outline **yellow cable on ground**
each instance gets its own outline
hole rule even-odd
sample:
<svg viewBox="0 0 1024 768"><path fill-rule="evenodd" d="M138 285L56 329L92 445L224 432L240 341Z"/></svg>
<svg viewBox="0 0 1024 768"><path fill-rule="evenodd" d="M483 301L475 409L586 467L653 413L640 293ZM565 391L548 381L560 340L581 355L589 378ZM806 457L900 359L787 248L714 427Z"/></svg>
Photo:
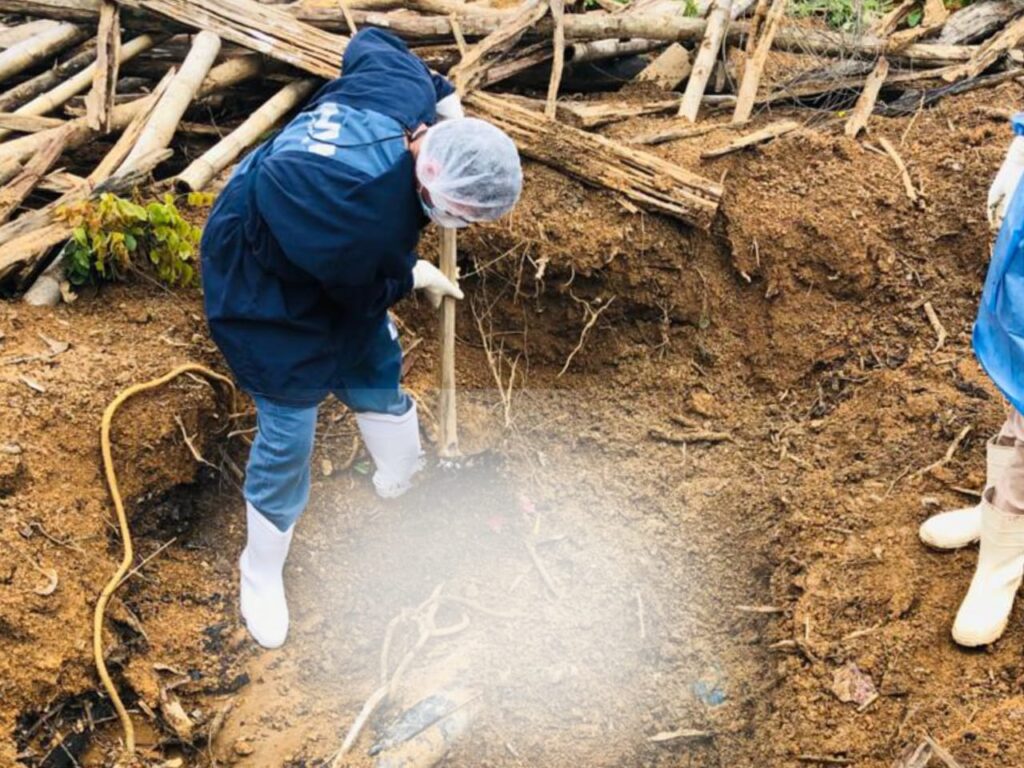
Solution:
<svg viewBox="0 0 1024 768"><path fill-rule="evenodd" d="M106 479L118 519L123 548L123 555L120 565L99 596L94 613L93 642L96 668L102 683L122 723L127 751L133 753L135 749L134 728L127 711L110 677L103 657L102 640L102 631L105 612L109 600L132 565L134 555L131 536L113 465L110 436L111 425L114 414L123 403L135 395L161 386L185 373L193 372L223 384L234 394L235 390L233 382L227 377L198 364L182 364L161 377L126 388L107 406L102 419L101 430L101 447Z"/></svg>

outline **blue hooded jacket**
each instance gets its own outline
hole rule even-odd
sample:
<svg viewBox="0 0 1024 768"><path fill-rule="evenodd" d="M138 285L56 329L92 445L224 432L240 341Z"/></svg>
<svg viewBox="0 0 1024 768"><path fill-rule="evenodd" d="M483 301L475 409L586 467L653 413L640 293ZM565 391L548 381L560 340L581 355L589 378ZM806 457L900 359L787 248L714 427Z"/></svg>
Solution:
<svg viewBox="0 0 1024 768"><path fill-rule="evenodd" d="M370 28L353 36L343 56L343 76L325 84L285 129L241 161L212 209L201 242L205 310L212 334L241 386L251 393L301 405L314 404L341 385L344 372L358 365L386 318L387 309L411 291L416 244L426 220L416 191L413 158L405 143L406 134L420 125L436 123L436 103L454 90L445 78L433 74L395 35Z"/></svg>

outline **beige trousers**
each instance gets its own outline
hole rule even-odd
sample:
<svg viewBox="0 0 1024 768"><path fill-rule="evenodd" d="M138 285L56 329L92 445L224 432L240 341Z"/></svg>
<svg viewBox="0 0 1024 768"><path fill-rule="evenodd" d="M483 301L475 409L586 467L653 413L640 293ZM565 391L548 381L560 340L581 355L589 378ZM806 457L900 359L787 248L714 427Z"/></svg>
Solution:
<svg viewBox="0 0 1024 768"><path fill-rule="evenodd" d="M1011 461L996 480L992 500L993 505L1002 511L1015 514L1024 514L1024 416L1011 406L1007 419L1003 425L997 438L1000 445L1011 445L1015 447Z"/></svg>

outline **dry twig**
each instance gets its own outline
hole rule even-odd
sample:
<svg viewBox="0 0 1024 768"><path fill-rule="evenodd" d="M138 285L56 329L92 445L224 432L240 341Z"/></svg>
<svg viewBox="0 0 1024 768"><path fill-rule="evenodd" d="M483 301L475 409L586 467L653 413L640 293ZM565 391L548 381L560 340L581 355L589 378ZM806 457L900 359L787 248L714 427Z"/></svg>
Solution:
<svg viewBox="0 0 1024 768"><path fill-rule="evenodd" d="M550 574L540 559L535 547L530 541L523 541L533 563L542 579L546 587L554 598L560 599L561 595Z"/></svg>
<svg viewBox="0 0 1024 768"><path fill-rule="evenodd" d="M943 747L938 743L929 735L925 735L924 740L931 748L935 756L945 764L949 768L963 768L959 762Z"/></svg>
<svg viewBox="0 0 1024 768"><path fill-rule="evenodd" d="M601 314L614 302L617 297L613 296L598 309L594 310L590 303L580 299L570 293L574 300L583 305L586 319L585 325L582 330L577 344L569 354L562 368L555 378L559 378L566 372L576 354L582 349L587 335L591 329L596 323Z"/></svg>
<svg viewBox="0 0 1024 768"><path fill-rule="evenodd" d="M896 149L888 139L884 137L879 137L878 142L897 167L900 174L905 191L908 197L912 202L916 203L920 200L920 196L914 185L907 168L902 158Z"/></svg>
<svg viewBox="0 0 1024 768"><path fill-rule="evenodd" d="M212 468L217 469L215 465L205 459L196 448L193 442L194 437L190 437L182 420L179 415L175 415L175 420L181 431L185 443L195 460Z"/></svg>
<svg viewBox="0 0 1024 768"><path fill-rule="evenodd" d="M932 351L933 353L941 349L945 342L947 337L947 332L941 323L930 301L925 301L923 308L929 321L937 336L937 342Z"/></svg>
<svg viewBox="0 0 1024 768"><path fill-rule="evenodd" d="M973 425L968 425L962 429L955 439L951 443L943 457L937 461L913 473L913 477L920 477L944 466L951 461L955 453L964 439L973 429Z"/></svg>

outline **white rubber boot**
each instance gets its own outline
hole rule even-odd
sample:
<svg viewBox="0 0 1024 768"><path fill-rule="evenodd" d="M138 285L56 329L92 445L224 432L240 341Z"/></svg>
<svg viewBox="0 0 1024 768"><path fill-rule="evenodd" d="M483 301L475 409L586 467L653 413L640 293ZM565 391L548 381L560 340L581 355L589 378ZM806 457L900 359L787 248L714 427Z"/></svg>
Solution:
<svg viewBox="0 0 1024 768"><path fill-rule="evenodd" d="M289 623L289 617L283 582L283 569L293 535L294 525L283 533L251 504L246 502L246 511L248 540L240 559L241 584L240 593L240 608L248 630L255 641L265 648L271 649L280 647L286 639Z"/></svg>
<svg viewBox="0 0 1024 768"><path fill-rule="evenodd" d="M423 454L421 446L416 406L414 402L409 411L401 416L377 413L357 413L356 418L364 442L376 466L373 482L378 495L383 498L396 498L410 489L412 476L423 467Z"/></svg>
<svg viewBox="0 0 1024 768"><path fill-rule="evenodd" d="M980 502L982 522L978 563L967 594L960 607L952 631L954 641L963 646L974 647L992 643L1002 635L1006 627L1017 591L1024 576L1024 515L1003 512L991 504L992 490L988 489Z"/></svg>
<svg viewBox="0 0 1024 768"><path fill-rule="evenodd" d="M979 540L981 528L982 503L974 506L936 514L928 519L920 526L919 535L922 541L928 546L939 549L958 549L969 545ZM1011 459L1014 445L999 445L994 436L986 444L987 471L986 490L994 486L996 481Z"/></svg>

